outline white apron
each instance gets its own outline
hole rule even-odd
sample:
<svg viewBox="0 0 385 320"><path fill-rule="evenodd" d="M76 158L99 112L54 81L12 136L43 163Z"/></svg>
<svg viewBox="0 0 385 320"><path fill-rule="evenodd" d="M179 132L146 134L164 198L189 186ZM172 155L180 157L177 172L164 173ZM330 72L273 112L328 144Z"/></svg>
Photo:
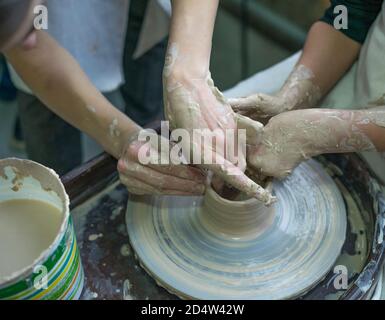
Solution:
<svg viewBox="0 0 385 320"><path fill-rule="evenodd" d="M325 98L320 105L320 107L340 109L359 109L367 106L372 102L376 101L385 105L385 1L379 15L370 30L361 50L359 59L350 70L335 87ZM239 97L248 95L253 93L260 92L271 94L279 90L289 75L299 58L301 53L298 53L276 65L251 77L225 92L226 97ZM365 152L361 154L378 177L385 185L385 154L374 152Z"/></svg>

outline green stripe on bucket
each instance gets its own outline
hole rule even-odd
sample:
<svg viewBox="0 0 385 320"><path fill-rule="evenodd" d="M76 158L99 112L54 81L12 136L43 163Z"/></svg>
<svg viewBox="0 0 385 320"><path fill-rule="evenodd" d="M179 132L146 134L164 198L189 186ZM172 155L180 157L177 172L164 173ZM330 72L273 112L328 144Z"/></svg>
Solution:
<svg viewBox="0 0 385 320"><path fill-rule="evenodd" d="M40 299L52 299L59 298L68 288L67 286L73 281L78 269L82 268L80 260L79 252L77 248L76 240L72 220L70 217L66 232L55 251L53 253L43 264L47 269L48 273L48 287L59 277L63 274L65 269L68 265L68 262L75 249L75 256L72 264L62 280L58 283L56 288L52 288L45 294ZM35 278L39 276L39 274L32 274L26 278L8 287L0 289L0 299L30 299L42 293L45 289L36 290L33 285ZM80 272L78 272L78 277L80 276ZM55 277L50 279L50 276ZM65 261L60 262L61 259Z"/></svg>
<svg viewBox="0 0 385 320"><path fill-rule="evenodd" d="M16 298L31 299L47 290L50 292L55 292L57 289L54 288L50 290L48 290L51 285L64 273L64 269L68 266L69 261L75 249L75 256L73 261L73 265L75 265L77 261L78 260L79 260L78 252L76 249L76 244L75 239L76 238L72 237L71 245L70 249L66 255L65 257L65 261L61 264L59 271L49 277L48 282L48 289L40 289L28 290L30 291L31 295L26 295L30 292L22 292L19 296L14 297ZM73 267L74 266L70 266L68 273L70 273ZM61 281L60 283L59 281L60 285L62 285Z"/></svg>

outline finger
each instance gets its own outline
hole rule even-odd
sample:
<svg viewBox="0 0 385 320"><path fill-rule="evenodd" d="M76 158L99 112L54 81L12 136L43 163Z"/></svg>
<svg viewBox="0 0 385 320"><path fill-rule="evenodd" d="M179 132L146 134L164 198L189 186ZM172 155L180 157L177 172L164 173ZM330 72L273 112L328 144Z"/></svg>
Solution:
<svg viewBox="0 0 385 320"><path fill-rule="evenodd" d="M148 167L152 168L153 169L166 175L171 176L182 179L190 180L196 183L205 183L207 177L204 171L198 168L193 167L188 165L168 165L170 166L165 165L165 166L161 165L157 166L158 165L149 165Z"/></svg>
<svg viewBox="0 0 385 320"><path fill-rule="evenodd" d="M157 189L162 190L168 189L177 190L185 192L190 192L195 194L199 194L203 193L204 189L204 184L190 180L180 178L168 175L161 172L157 170L157 165L152 168L148 166L143 166L137 163L130 163L119 164L119 172L125 176L132 177L136 179Z"/></svg>
<svg viewBox="0 0 385 320"><path fill-rule="evenodd" d="M262 170L259 168L255 168L251 166L253 165L250 165L247 167L246 174L249 177L254 181L264 182L268 181L269 177L262 173Z"/></svg>
<svg viewBox="0 0 385 320"><path fill-rule="evenodd" d="M120 174L120 179L121 183L125 185L129 191L131 193L139 195L150 194L154 194L159 192L155 188L147 184L132 177L130 177Z"/></svg>
<svg viewBox="0 0 385 320"><path fill-rule="evenodd" d="M266 94L262 93L258 93L258 94L251 95L246 97L238 98L230 98L227 100L229 104L233 107L248 108L254 108L256 107L269 105L276 97Z"/></svg>
<svg viewBox="0 0 385 320"><path fill-rule="evenodd" d="M160 153L146 144L138 143L132 143L127 150L125 157L118 161L118 169L120 173L124 174L131 171L133 173L138 172L142 174L139 180L144 180L146 183L146 177L151 179L151 176L147 177L146 175L153 175L158 172L163 174L161 178L168 182L170 177L174 177L176 179L171 179L171 183L177 183L178 188L173 189L185 188L197 188L197 186L205 184L206 179L206 175L201 169L185 165L163 165L157 164L163 159L168 161L163 161L163 163L169 163L170 158L164 159L164 153ZM139 155L141 148L145 148L142 150L146 155L149 151L151 158L150 165L146 165L153 170L148 171L145 170L145 166L140 163L138 154ZM156 159L151 159L153 154ZM164 142L170 143L168 140Z"/></svg>
<svg viewBox="0 0 385 320"><path fill-rule="evenodd" d="M161 143L159 155L161 160L160 165L148 165L153 169L168 175L181 178L191 180L200 183L204 183L206 179L206 173L200 169L195 167L190 166L185 164L173 164L170 154L171 149L176 145L167 139L161 136L160 137L160 143ZM189 163L188 160L183 157L177 160L188 161L181 163ZM162 144L170 146L168 148L162 148Z"/></svg>
<svg viewBox="0 0 385 320"><path fill-rule="evenodd" d="M254 197L261 201L266 205L270 205L275 201L275 197L272 196L271 193L266 190L245 175L243 171L239 168L219 155L216 155L216 159L220 164L204 165L228 183L244 193L249 196Z"/></svg>
<svg viewBox="0 0 385 320"><path fill-rule="evenodd" d="M277 103L276 98L265 94L255 94L257 95L252 95L244 98L240 98L230 99L228 101L232 107L235 112L241 112L242 114L249 113L260 114L260 116L269 116L273 114L278 102Z"/></svg>
<svg viewBox="0 0 385 320"><path fill-rule="evenodd" d="M254 168L259 168L259 172L261 176L265 176L278 178L279 179L283 179L289 176L297 165L290 162L286 163L283 161L275 161L272 159L267 160L262 157L264 156L260 157L257 157L257 161L255 158L252 165L256 167Z"/></svg>
<svg viewBox="0 0 385 320"><path fill-rule="evenodd" d="M177 190L159 190L131 177L132 178L123 178L123 176L121 180L123 184L127 186L127 190L132 194L139 195L163 195L184 196L198 196L202 195L198 193L185 192ZM134 185L135 187L132 186Z"/></svg>
<svg viewBox="0 0 385 320"><path fill-rule="evenodd" d="M163 137L159 139L158 135L155 140L162 145L152 145L150 140L150 144L144 144L141 142L132 142L128 149L125 156L133 163L139 162L141 164L139 157L139 154L150 154L149 166L155 170L171 176L177 177L194 181L199 183L203 183L206 179L205 173L198 168L193 167L185 165L167 165L170 163L170 159L169 152L172 146L169 141ZM164 144L169 148L161 148ZM161 152L157 152L160 146ZM123 168L122 171L127 170Z"/></svg>
<svg viewBox="0 0 385 320"><path fill-rule="evenodd" d="M254 145L258 145L260 142L262 138L263 130L264 126L259 122L253 120L249 118L239 114L236 114L237 128L246 130L246 143L249 144Z"/></svg>
<svg viewBox="0 0 385 320"><path fill-rule="evenodd" d="M189 192L179 190L167 189L159 189L132 177L128 177L124 175L121 175L120 180L125 185L130 193L138 195L164 195L187 196L198 196L204 193L198 193L193 191Z"/></svg>
<svg viewBox="0 0 385 320"><path fill-rule="evenodd" d="M213 102L211 108L208 108L209 113L214 111L214 121L215 119L214 125L216 126L210 128L214 128L218 127L218 121L221 128L225 129L234 127L235 123L234 118L234 113L230 105L227 100L223 94L215 85L211 77L211 74L209 74L207 82L215 99L215 102Z"/></svg>
<svg viewBox="0 0 385 320"><path fill-rule="evenodd" d="M241 110L245 110L245 109L249 110L250 109L255 109L257 100L254 95L250 96L241 98L229 98L227 101L233 109Z"/></svg>

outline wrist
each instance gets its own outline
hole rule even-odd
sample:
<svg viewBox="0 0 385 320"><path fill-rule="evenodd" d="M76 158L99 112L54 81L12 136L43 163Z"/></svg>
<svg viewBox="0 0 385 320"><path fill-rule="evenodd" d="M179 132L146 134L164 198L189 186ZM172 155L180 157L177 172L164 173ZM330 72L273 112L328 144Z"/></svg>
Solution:
<svg viewBox="0 0 385 320"><path fill-rule="evenodd" d="M316 109L304 109L299 111L293 111L298 122L297 127L299 130L299 134L302 138L303 150L307 158L317 156L326 153L334 152L336 145L336 136L337 132L333 128L338 125L333 117L329 117L327 111Z"/></svg>
<svg viewBox="0 0 385 320"><path fill-rule="evenodd" d="M315 84L314 79L315 78L313 72L304 65L300 65L295 68L278 94L280 98L284 99L285 107L286 111L298 109L311 108L316 106L322 97L321 89Z"/></svg>
<svg viewBox="0 0 385 320"><path fill-rule="evenodd" d="M364 126L357 119L359 113L354 111L346 110L316 109L305 109L307 110L294 111L297 115L297 123L296 128L299 132L298 136L302 136L304 140L302 142L304 146L304 150L313 156L325 153L339 153L363 151L374 151L376 150L370 138L362 126Z"/></svg>
<svg viewBox="0 0 385 320"><path fill-rule="evenodd" d="M271 119L265 129L268 133L268 135L273 137L272 141L278 141L279 149L282 148L290 152L297 154L302 160L316 156L323 153L327 153L333 144L330 133L328 121L318 109L306 109L302 110L295 110L281 113Z"/></svg>
<svg viewBox="0 0 385 320"><path fill-rule="evenodd" d="M163 76L165 82L168 83L176 82L187 83L194 79L206 79L209 73L209 68L208 63L200 62L194 62L187 64L178 64L174 65L172 69L168 70L165 66Z"/></svg>
<svg viewBox="0 0 385 320"><path fill-rule="evenodd" d="M163 76L164 80L169 82L176 81L187 81L190 79L199 79L207 77L209 72L210 50L206 51L194 51L194 47L184 47L177 43L170 41L168 47L164 65Z"/></svg>
<svg viewBox="0 0 385 320"><path fill-rule="evenodd" d="M123 154L124 154L128 144L132 142L138 138L139 132L144 129L138 125L134 124L130 124L126 125L123 125L121 129L121 133L120 135L117 143L113 144L114 146L113 156L117 159L121 158Z"/></svg>
<svg viewBox="0 0 385 320"><path fill-rule="evenodd" d="M308 81L302 83L298 83L295 85L287 87L283 87L276 96L282 99L282 112L295 110L302 109L306 109L316 107L322 97L320 92L318 88Z"/></svg>

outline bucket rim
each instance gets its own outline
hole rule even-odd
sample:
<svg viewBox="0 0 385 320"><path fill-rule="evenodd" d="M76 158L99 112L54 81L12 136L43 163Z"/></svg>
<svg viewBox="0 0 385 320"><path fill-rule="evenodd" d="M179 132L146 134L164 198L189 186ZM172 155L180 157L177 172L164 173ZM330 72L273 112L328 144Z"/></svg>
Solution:
<svg viewBox="0 0 385 320"><path fill-rule="evenodd" d="M63 216L59 230L55 238L47 248L41 252L39 256L27 266L14 272L8 276L0 278L0 289L3 289L31 276L34 272L34 268L39 265L43 265L54 252L59 245L65 234L69 225L70 213L69 206L70 200L63 184L58 174L54 170L32 160L11 157L9 158L0 159L0 173L2 169L14 166L17 170L21 167L31 169L35 168L41 172L45 172L57 181L59 190L52 190L62 201L62 212ZM41 183L40 179L36 178L31 171L30 176ZM5 179L0 175L0 181Z"/></svg>

